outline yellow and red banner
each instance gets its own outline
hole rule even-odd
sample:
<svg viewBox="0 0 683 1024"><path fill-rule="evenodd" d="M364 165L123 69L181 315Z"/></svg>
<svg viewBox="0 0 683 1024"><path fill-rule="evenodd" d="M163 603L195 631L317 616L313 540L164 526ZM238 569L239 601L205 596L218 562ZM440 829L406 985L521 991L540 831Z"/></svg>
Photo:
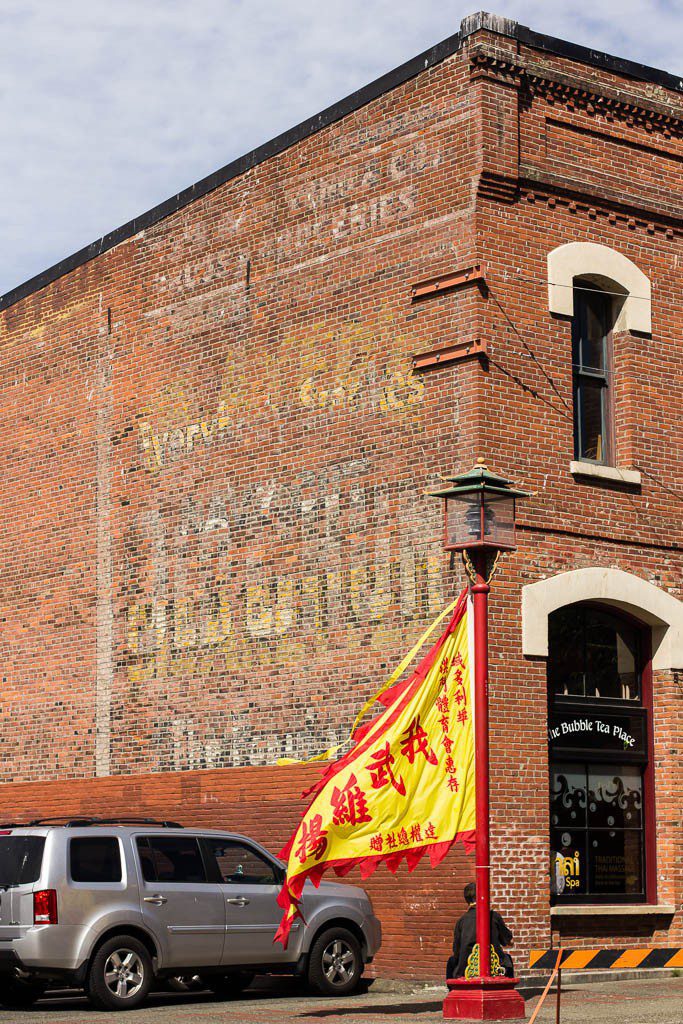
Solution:
<svg viewBox="0 0 683 1024"><path fill-rule="evenodd" d="M286 877L278 901L285 912L275 938L286 946L291 925L298 915L305 880L317 886L325 872L332 870L341 877L357 866L365 879L383 862L393 874L404 859L411 872L427 852L433 867L441 861L456 840L462 840L469 852L473 847L475 832L474 733L467 591L446 611L453 612L443 633L409 678L396 682L405 667L405 660L374 700L367 704L354 724L352 749L327 768L319 781L306 795L312 798L301 822L280 856L287 861ZM367 726L358 727L359 718L378 700L385 709Z"/></svg>

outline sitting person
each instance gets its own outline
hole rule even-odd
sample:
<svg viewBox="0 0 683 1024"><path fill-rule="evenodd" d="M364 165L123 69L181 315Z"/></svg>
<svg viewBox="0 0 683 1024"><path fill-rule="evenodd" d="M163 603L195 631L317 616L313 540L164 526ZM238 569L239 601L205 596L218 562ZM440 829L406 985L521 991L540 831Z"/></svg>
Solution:
<svg viewBox="0 0 683 1024"><path fill-rule="evenodd" d="M464 898L468 906L467 912L459 918L455 926L453 944L453 955L449 958L447 966L447 978L453 978L477 976L478 972L472 963L468 972L468 963L476 945L476 883L470 882L464 888ZM490 939L492 948L492 960L491 973L514 977L514 969L511 956L503 950L503 947L511 944L514 938L498 912L492 910L491 917ZM496 957L501 967L495 970Z"/></svg>

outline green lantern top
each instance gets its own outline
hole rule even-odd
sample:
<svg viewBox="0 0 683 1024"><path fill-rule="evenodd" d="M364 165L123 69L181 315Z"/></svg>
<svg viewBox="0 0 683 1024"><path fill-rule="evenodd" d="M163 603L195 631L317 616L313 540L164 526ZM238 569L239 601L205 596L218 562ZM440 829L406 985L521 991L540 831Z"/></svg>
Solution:
<svg viewBox="0 0 683 1024"><path fill-rule="evenodd" d="M478 459L476 465L469 471L445 479L451 482L453 486L433 492L429 492L431 496L443 498L477 492L489 491L494 494L504 495L513 498L522 498L529 497L531 493L519 489L513 488L509 480L490 471L482 459Z"/></svg>

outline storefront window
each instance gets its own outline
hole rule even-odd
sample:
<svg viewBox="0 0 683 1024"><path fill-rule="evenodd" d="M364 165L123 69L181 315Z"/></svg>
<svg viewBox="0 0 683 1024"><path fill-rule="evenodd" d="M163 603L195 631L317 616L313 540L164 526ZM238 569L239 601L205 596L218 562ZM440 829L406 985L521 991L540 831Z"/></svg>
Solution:
<svg viewBox="0 0 683 1024"><path fill-rule="evenodd" d="M636 625L594 605L571 605L554 613L550 618L548 671L549 699L551 888L555 902L641 901L645 899L645 828L643 775L647 764L647 711L642 704L642 636Z"/></svg>
<svg viewBox="0 0 683 1024"><path fill-rule="evenodd" d="M643 852L642 773L639 768L627 766L613 767L555 764L552 769L551 786L551 846L554 857L553 888L556 896L644 896Z"/></svg>
<svg viewBox="0 0 683 1024"><path fill-rule="evenodd" d="M552 692L559 696L574 696L611 700L640 700L639 645L639 633L633 625L608 612L585 605L573 605L552 614L549 621L549 673Z"/></svg>

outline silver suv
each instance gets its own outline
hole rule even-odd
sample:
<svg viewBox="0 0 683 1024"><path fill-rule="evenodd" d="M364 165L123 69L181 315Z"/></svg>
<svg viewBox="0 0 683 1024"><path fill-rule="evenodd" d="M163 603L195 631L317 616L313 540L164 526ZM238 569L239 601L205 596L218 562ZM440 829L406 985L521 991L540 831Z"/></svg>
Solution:
<svg viewBox="0 0 683 1024"><path fill-rule="evenodd" d="M320 993L342 995L354 991L381 943L381 929L367 894L360 888L324 881L317 890L307 882L303 895L304 921L294 922L287 950L272 941L282 913L276 901L284 875L284 865L257 843L241 835L207 829L186 829L176 823L126 819L65 819L0 826L0 1004L15 1008L31 1005L50 986L82 986L93 1003L101 1009L132 1009L142 1002L155 982L188 978L226 998L239 992L259 973L303 974Z"/></svg>

